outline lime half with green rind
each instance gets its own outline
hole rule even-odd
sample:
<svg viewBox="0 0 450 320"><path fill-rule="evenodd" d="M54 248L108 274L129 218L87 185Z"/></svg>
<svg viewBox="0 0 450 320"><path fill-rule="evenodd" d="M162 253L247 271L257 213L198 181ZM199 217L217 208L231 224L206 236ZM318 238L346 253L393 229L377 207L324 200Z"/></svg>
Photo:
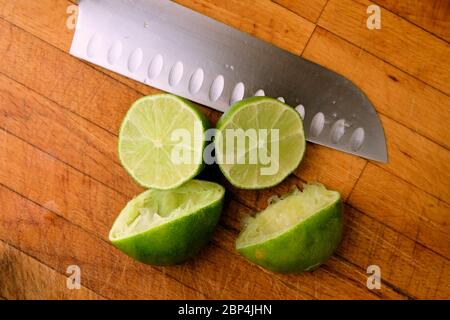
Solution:
<svg viewBox="0 0 450 320"><path fill-rule="evenodd" d="M148 190L129 202L117 218L109 234L109 239L113 245L129 256L146 264L159 265L170 265L180 263L194 256L210 239L218 222L222 210L225 191L223 187L215 183L197 180L192 180L174 190Z"/></svg>
<svg viewBox="0 0 450 320"><path fill-rule="evenodd" d="M339 192L328 190L322 185L318 184L305 185L303 192L298 191L291 194L271 205L253 218L248 218L246 225L236 242L236 250L252 262L269 270L282 273L295 273L314 270L332 256L339 245L342 235L343 224L342 219L342 202Z"/></svg>
<svg viewBox="0 0 450 320"><path fill-rule="evenodd" d="M205 132L210 126L207 119L194 104L182 98L169 94L159 94L141 98L134 103L126 115L120 128L118 148L119 158L123 166L132 178L143 187L165 190L173 189L194 178L203 168L203 151L206 145ZM173 154L187 154L186 160L177 160ZM187 141L181 141L180 134L187 136Z"/></svg>
<svg viewBox="0 0 450 320"><path fill-rule="evenodd" d="M219 166L222 172L231 184L242 189L260 189L272 187L280 183L298 167L304 157L306 146L306 142L302 118L295 109L276 99L265 97L253 97L241 101L233 105L219 120L217 126L217 133L215 139L216 153ZM256 130L257 139L251 138L245 134L246 144L244 152L240 153L239 148L229 148L231 138L227 137L228 132L240 132L246 133ZM272 158L268 163L263 163L261 156L265 154ZM251 161L251 152L258 155L257 161ZM231 154L236 161L232 163L226 159ZM275 142L278 146L278 156L274 151ZM268 135L266 140L261 138L266 131ZM243 163L239 163L236 159L245 159ZM276 168L273 172L269 172L271 167ZM273 134L274 130L278 136L274 138Z"/></svg>

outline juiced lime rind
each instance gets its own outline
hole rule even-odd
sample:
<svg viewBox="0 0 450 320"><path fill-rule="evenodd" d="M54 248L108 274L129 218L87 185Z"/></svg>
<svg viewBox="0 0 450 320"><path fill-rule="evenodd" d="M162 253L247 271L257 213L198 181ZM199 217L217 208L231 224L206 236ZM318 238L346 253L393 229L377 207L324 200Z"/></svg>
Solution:
<svg viewBox="0 0 450 320"><path fill-rule="evenodd" d="M304 147L294 165L276 180L271 183L249 185L240 183L234 180L226 170L223 167L219 162L219 167L221 171L227 179L232 185L241 189L254 190L269 188L276 186L296 170L303 160L306 150L306 138L304 132L303 121L299 113L293 108L279 100L268 97L250 97L236 103L229 108L219 120L216 126L218 133L216 136L216 143L221 131L232 119L234 115L242 109L251 105L267 102L273 103L292 113L293 116L299 121L299 125L303 133L301 139ZM220 158L219 155L216 150L217 157Z"/></svg>
<svg viewBox="0 0 450 320"><path fill-rule="evenodd" d="M113 235L121 215L125 214L134 201L146 196L151 190L145 192L130 202L121 213L114 224L109 235L109 239L114 246L129 256L143 263L154 265L171 265L180 263L185 261L197 254L208 242L212 236L220 217L222 211L225 191L223 187L215 183L197 180L192 180L183 186L189 188L189 183L200 183L218 190L217 197L203 207L192 212L187 212L175 219L142 232L125 237L117 238Z"/></svg>
<svg viewBox="0 0 450 320"><path fill-rule="evenodd" d="M252 262L269 270L281 273L296 273L314 270L331 257L338 247L342 237L343 222L342 211L342 201L340 195L334 202L316 212L282 233L253 244L240 246L237 241L236 247L237 251Z"/></svg>
<svg viewBox="0 0 450 320"><path fill-rule="evenodd" d="M169 190L178 187L197 176L205 167L203 160L203 151L206 146L206 131L211 127L208 119L198 108L195 104L183 98L170 94L156 94L158 95L145 96L135 101L131 107L127 112L121 125L119 131L119 137L118 148L119 160L126 171L134 181L144 188L149 188L163 190ZM201 124L203 133L203 137L201 145L201 150L197 151L202 154L198 157L200 161L196 163L197 167L193 170L191 174L187 175L168 185L164 185L143 180L136 176L132 171L133 171L123 158L121 150L125 139L121 139L123 131L130 114L133 112L134 108L138 107L141 103L148 99L155 100L159 98L170 98L178 101L183 108L190 111Z"/></svg>

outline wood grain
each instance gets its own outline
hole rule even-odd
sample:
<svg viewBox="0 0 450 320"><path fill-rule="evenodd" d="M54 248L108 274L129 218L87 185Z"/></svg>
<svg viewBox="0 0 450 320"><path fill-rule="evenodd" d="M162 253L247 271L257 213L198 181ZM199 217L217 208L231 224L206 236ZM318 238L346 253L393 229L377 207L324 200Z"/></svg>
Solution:
<svg viewBox="0 0 450 320"><path fill-rule="evenodd" d="M130 197L144 191L140 187L129 183L130 177L119 163L116 150L117 142L117 137L97 126L31 91L27 88L0 74L0 127L43 150L47 153L62 160L66 163L105 184L117 191Z"/></svg>
<svg viewBox="0 0 450 320"><path fill-rule="evenodd" d="M381 120L384 127L387 138L387 142L390 162L382 167L386 170L436 197L450 204L450 190L448 187L448 181L450 181L450 152L440 146L421 136L412 130L382 115Z"/></svg>
<svg viewBox="0 0 450 320"><path fill-rule="evenodd" d="M407 236L411 239L424 245L439 253L448 259L450 256L450 227L448 223L449 219L450 205L427 194L412 185L405 185L402 180L386 173L387 172L372 164L369 164L356 185L354 190L349 200L350 204L401 233ZM367 198L367 194L372 195Z"/></svg>
<svg viewBox="0 0 450 320"><path fill-rule="evenodd" d="M392 219L389 214L394 215L393 210L388 209L385 214L384 224L352 208L347 206L345 212L345 227L343 243L337 252L357 265L366 267L370 265L380 266L383 280L393 285L401 292L406 292L411 298L420 299L450 299L450 292L448 281L450 277L450 263L448 259L434 253L410 238L403 236L391 228L390 223ZM384 209L379 207L378 212ZM405 222L411 217L406 217ZM363 251L367 252L361 255Z"/></svg>
<svg viewBox="0 0 450 320"><path fill-rule="evenodd" d="M444 123L448 116L448 96L414 77L412 73L369 48L365 51L350 37L345 40L319 27L310 39L314 24L306 20L322 1L310 0L309 9L292 1L278 0L285 8L270 1L250 1L180 0L181 3L298 54L307 46L305 56L345 75L364 89L381 113L388 138L391 163L385 167L319 146L309 146L305 161L295 173L278 187L257 192L232 188L219 173L208 170L203 176L217 179L228 188L228 200L220 224L212 242L197 258L179 266L165 268L144 266L127 258L107 243L107 233L114 218L127 201L141 190L125 174L118 164L115 148L117 129L129 105L140 96L158 91L68 56L72 32L65 27L66 9L71 2L64 0L43 0L39 2L0 0L0 100L0 164L0 199L5 208L0 214L0 239L14 245L18 253L63 276L67 263L76 261L82 268L86 288L110 298L201 298L355 299L449 298L450 294L448 283L450 278L448 223L448 134ZM316 179L340 191L353 207L347 206L344 240L337 254L315 273L287 276L269 273L249 264L233 249L242 216L264 209L270 196L284 194L293 187ZM383 290L373 291L366 289L366 267L376 263L382 268ZM203 107L202 111L215 123L221 114ZM440 42L434 43L433 53L441 50ZM349 21L357 15L351 7ZM407 22L405 30L418 28ZM30 261L33 272L38 266Z"/></svg>
<svg viewBox="0 0 450 320"><path fill-rule="evenodd" d="M5 243L0 241L0 295L10 300L22 299L29 300L54 299L87 300L101 300L104 298L83 286L79 289L68 289L67 284L67 276L61 274L50 268L13 247Z"/></svg>
<svg viewBox="0 0 450 320"><path fill-rule="evenodd" d="M430 0L426 1L418 0L404 0L400 1L392 0L375 0L374 2L383 7L407 20L444 39L449 42L450 40L450 2L447 0Z"/></svg>
<svg viewBox="0 0 450 320"><path fill-rule="evenodd" d="M184 299L195 299L204 298L205 295L186 286L166 275L161 271L136 263L114 250L110 245L87 232L63 219L54 213L44 209L12 192L0 185L0 196L2 207L0 214L0 238L21 250L26 252L36 259L42 261L62 274L69 265L78 265L81 270L81 284L94 291L110 298L140 298L163 299L175 298ZM17 232L10 232L13 228Z"/></svg>
<svg viewBox="0 0 450 320"><path fill-rule="evenodd" d="M285 9L269 0L260 0L256 1L244 0L229 0L225 1L215 0L176 0L176 2L185 6L252 35L282 48L298 54L302 52L306 44L314 29L314 24L290 11Z"/></svg>
<svg viewBox="0 0 450 320"><path fill-rule="evenodd" d="M300 1L296 0L271 0L274 2L284 7L300 16L301 16L313 22L317 22L320 15L328 0L304 0Z"/></svg>
<svg viewBox="0 0 450 320"><path fill-rule="evenodd" d="M318 22L320 26L353 43L365 50L401 69L447 94L450 94L450 47L448 43L436 37L392 13L386 10L382 10L382 30L369 30L366 25L367 17L366 10L371 2L364 0L330 0L324 10Z"/></svg>

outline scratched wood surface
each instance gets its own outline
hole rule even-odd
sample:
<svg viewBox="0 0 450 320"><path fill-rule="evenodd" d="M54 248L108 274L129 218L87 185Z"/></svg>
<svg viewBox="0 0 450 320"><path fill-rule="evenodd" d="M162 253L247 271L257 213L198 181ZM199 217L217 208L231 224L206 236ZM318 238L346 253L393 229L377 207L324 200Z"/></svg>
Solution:
<svg viewBox="0 0 450 320"><path fill-rule="evenodd" d="M174 267L151 267L133 261L112 247L107 240L108 230L121 208L142 189L133 183L118 163L116 148L118 127L130 104L139 97L159 91L71 57L68 53L73 33L66 25L68 7L76 5L74 0L0 0L0 298L5 299L172 299L450 299L450 131L448 127L450 120L450 6L448 0L430 0L425 7L420 0L375 0L381 8L382 29L370 31L366 27L368 0L229 0L178 0L179 3L327 67L349 78L369 96L379 113L386 132L390 161L385 165L309 144L306 159L297 171L277 187L259 192L234 189L212 168L205 173L227 187L227 200L222 218L212 241L195 259ZM326 264L313 273L296 275L271 274L249 264L234 251L234 243L242 216L264 209L270 196L287 192L292 186L317 180L341 192L345 200L345 234L339 250ZM370 264L381 267L382 285L380 290L368 290L366 269ZM67 286L67 267L77 265L81 270L81 289L69 290ZM220 116L219 112L201 107L214 124Z"/></svg>

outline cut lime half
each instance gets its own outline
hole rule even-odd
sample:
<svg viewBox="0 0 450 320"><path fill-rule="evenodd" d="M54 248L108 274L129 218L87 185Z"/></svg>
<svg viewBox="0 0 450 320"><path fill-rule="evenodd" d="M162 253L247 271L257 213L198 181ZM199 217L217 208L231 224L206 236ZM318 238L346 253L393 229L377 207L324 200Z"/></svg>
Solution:
<svg viewBox="0 0 450 320"><path fill-rule="evenodd" d="M209 126L208 121L194 105L186 100L170 94L163 94L140 98L134 103L124 119L120 129L118 150L120 160L127 172L141 185L145 187L165 190L175 188L196 176L201 170L203 166L203 152L205 145L205 131Z"/></svg>
<svg viewBox="0 0 450 320"><path fill-rule="evenodd" d="M241 254L254 263L272 271L286 273L312 271L329 258L337 248L340 242L342 233L342 204L340 194L335 191L327 190L323 185L317 184L306 185L303 192L295 191L282 199L272 204L254 218L248 218L246 225L236 242L236 248Z"/></svg>
<svg viewBox="0 0 450 320"><path fill-rule="evenodd" d="M192 180L176 189L167 191L159 190L150 190L143 193L128 203L114 223L109 235L110 242L126 254L137 260L148 264L161 265L169 265L182 262L196 254L209 240L218 222L222 208L225 191L223 187L215 183L197 180Z"/></svg>
<svg viewBox="0 0 450 320"><path fill-rule="evenodd" d="M298 167L305 153L306 143L302 119L296 110L278 100L265 97L252 97L235 104L222 116L217 125L218 130L215 141L217 159L221 170L226 177L234 186L245 189L261 189L271 187L280 183Z"/></svg>

